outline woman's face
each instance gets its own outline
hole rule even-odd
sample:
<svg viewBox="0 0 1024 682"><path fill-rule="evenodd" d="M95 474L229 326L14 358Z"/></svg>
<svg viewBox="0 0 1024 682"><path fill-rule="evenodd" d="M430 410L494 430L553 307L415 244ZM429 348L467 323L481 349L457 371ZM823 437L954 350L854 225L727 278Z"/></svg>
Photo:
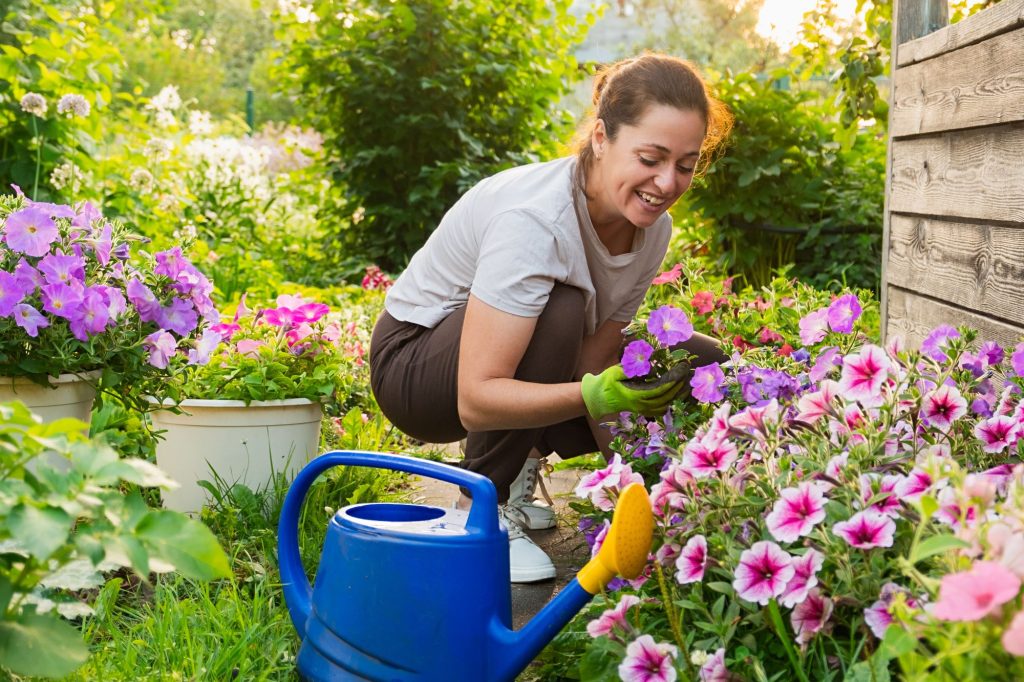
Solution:
<svg viewBox="0 0 1024 682"><path fill-rule="evenodd" d="M592 139L595 161L591 170L587 190L595 199L587 204L594 224L609 225L624 220L638 228L650 227L690 187L705 132L705 122L698 112L665 105L652 105L644 114L635 126L621 125L615 140L608 139L602 119L597 121Z"/></svg>

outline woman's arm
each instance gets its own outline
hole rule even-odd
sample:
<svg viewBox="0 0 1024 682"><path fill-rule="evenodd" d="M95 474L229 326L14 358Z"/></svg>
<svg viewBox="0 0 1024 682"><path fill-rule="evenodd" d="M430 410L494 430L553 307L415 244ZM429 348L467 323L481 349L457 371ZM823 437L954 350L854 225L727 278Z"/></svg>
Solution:
<svg viewBox="0 0 1024 682"><path fill-rule="evenodd" d="M470 295L466 310L460 344L458 382L458 409L463 426L470 431L528 428L558 423L584 414L586 410L579 381L550 384L521 381L513 378L535 331L537 319L517 316L499 310Z"/></svg>

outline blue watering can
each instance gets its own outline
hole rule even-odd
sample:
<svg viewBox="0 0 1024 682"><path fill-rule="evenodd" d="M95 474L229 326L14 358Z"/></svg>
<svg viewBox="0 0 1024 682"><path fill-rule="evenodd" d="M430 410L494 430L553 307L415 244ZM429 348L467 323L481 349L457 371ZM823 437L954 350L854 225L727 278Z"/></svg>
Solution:
<svg viewBox="0 0 1024 682"><path fill-rule="evenodd" d="M600 551L554 599L520 630L512 631L508 532L498 524L496 491L490 480L479 474L427 460L368 452L328 452L314 459L298 474L286 497L279 524L279 557L284 593L292 621L303 641L297 659L298 671L309 681L355 680L386 681L491 682L513 680L578 611L617 574L632 579L646 566L654 521L645 488L635 483L621 493L612 524ZM329 523L315 583L311 589L300 560L297 538L297 526L302 503L313 481L327 469L341 464L373 467L418 474L466 487L474 500L469 512L415 504L378 503L356 504L338 510Z"/></svg>

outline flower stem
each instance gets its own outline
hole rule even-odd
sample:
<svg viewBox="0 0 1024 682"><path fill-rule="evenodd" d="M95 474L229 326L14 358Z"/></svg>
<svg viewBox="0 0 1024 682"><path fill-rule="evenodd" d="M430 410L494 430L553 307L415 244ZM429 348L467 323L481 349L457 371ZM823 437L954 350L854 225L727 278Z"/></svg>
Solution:
<svg viewBox="0 0 1024 682"><path fill-rule="evenodd" d="M787 654L790 660L794 671L801 682L808 682L806 675L802 668L800 661L787 632L779 610L778 604L775 599L770 599L768 606L769 615L779 638L783 644Z"/></svg>
<svg viewBox="0 0 1024 682"><path fill-rule="evenodd" d="M673 636L681 653L681 657L684 663L688 677L691 673L689 655L682 633L679 620L677 618L674 605L671 599L662 567L660 562L655 560L654 565L659 587L661 592L663 604L672 630Z"/></svg>
<svg viewBox="0 0 1024 682"><path fill-rule="evenodd" d="M43 140L39 137L36 119L32 116L31 120L34 138L36 139L37 145L35 170L32 195L32 199L33 201L37 200L38 184L41 165L41 149L43 145Z"/></svg>

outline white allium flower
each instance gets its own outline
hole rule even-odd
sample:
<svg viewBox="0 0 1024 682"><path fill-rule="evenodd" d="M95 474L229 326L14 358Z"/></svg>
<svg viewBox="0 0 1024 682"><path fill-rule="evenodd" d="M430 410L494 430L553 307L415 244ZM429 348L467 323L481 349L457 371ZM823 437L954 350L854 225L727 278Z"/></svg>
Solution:
<svg viewBox="0 0 1024 682"><path fill-rule="evenodd" d="M181 107L182 101L176 85L167 85L160 90L158 94L151 98L146 108L159 111L171 111L176 110Z"/></svg>
<svg viewBox="0 0 1024 682"><path fill-rule="evenodd" d="M196 110L189 111L189 121L188 125L191 133L198 136L210 135L213 131L213 125L211 121L211 116L209 112Z"/></svg>
<svg viewBox="0 0 1024 682"><path fill-rule="evenodd" d="M81 94L65 94L60 99L57 105L57 110L59 114L66 114L70 117L78 116L85 117L89 115L91 107L88 101Z"/></svg>
<svg viewBox="0 0 1024 682"><path fill-rule="evenodd" d="M697 649L697 650L692 651L690 658L691 663L696 666L703 666L710 657L709 653L706 651Z"/></svg>
<svg viewBox="0 0 1024 682"><path fill-rule="evenodd" d="M65 161L53 169L49 178L51 186L55 189L59 191L67 189L72 194L76 194L79 190L83 183L89 179L87 175L75 164L71 161Z"/></svg>
<svg viewBox="0 0 1024 682"><path fill-rule="evenodd" d="M191 43L191 32L185 28L172 31L170 35L173 43L180 49L184 51L190 50L194 47Z"/></svg>
<svg viewBox="0 0 1024 682"><path fill-rule="evenodd" d="M168 159L173 148L171 141L163 138L159 138L153 137L147 143L145 149L146 156L157 161L162 161Z"/></svg>
<svg viewBox="0 0 1024 682"><path fill-rule="evenodd" d="M152 189L154 181L152 174L147 170L143 168L137 168L132 173L129 180L130 186L135 190L142 193L147 193Z"/></svg>
<svg viewBox="0 0 1024 682"><path fill-rule="evenodd" d="M48 107L47 101L43 96L37 93L29 92L22 97L20 104L23 111L38 117L44 117L47 111Z"/></svg>
<svg viewBox="0 0 1024 682"><path fill-rule="evenodd" d="M177 126L177 120L174 114L168 110L158 110L156 116L155 121L158 126L162 128L171 128Z"/></svg>
<svg viewBox="0 0 1024 682"><path fill-rule="evenodd" d="M208 54L214 54L217 42L217 38L213 36L208 36L201 39L200 44L200 49L204 52Z"/></svg>
<svg viewBox="0 0 1024 682"><path fill-rule="evenodd" d="M313 24L319 22L319 17L313 10L312 5L308 5L306 6L301 6L295 10L295 15L296 21L301 24L307 24L305 23Z"/></svg>

